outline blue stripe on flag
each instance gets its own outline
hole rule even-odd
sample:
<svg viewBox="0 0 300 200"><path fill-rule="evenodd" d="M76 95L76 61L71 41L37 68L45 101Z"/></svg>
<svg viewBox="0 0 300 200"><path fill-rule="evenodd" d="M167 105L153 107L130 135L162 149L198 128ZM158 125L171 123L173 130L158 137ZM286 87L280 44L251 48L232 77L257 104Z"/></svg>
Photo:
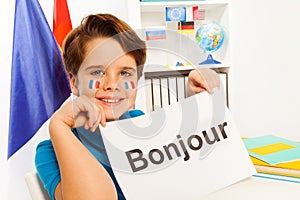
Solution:
<svg viewBox="0 0 300 200"><path fill-rule="evenodd" d="M158 30L152 29L154 30L146 30L145 35L146 33L146 40L155 40L162 39L166 39L166 30L156 29Z"/></svg>
<svg viewBox="0 0 300 200"><path fill-rule="evenodd" d="M125 82L125 88L128 89L129 89L128 82Z"/></svg>
<svg viewBox="0 0 300 200"><path fill-rule="evenodd" d="M11 89L10 115L8 147L8 157L12 156L20 148L32 137L39 128L53 113L70 94L70 88L67 74L64 70L61 53L49 27L42 10L37 0L16 0L15 11L14 36L12 58Z"/></svg>
<svg viewBox="0 0 300 200"><path fill-rule="evenodd" d="M93 89L93 80L90 80L89 85L89 89Z"/></svg>
<svg viewBox="0 0 300 200"><path fill-rule="evenodd" d="M162 35L166 35L166 31L164 30L153 30L149 31L146 31L146 36L153 36Z"/></svg>

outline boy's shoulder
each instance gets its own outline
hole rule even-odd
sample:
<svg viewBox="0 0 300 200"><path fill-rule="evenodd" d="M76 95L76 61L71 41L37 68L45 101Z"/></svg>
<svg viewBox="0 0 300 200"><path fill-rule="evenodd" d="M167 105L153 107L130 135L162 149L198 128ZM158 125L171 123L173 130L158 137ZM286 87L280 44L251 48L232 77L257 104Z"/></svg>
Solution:
<svg viewBox="0 0 300 200"><path fill-rule="evenodd" d="M140 110L136 110L138 109L134 110L130 110L126 112L119 117L119 120L131 118L137 117L145 114L144 113L144 112Z"/></svg>

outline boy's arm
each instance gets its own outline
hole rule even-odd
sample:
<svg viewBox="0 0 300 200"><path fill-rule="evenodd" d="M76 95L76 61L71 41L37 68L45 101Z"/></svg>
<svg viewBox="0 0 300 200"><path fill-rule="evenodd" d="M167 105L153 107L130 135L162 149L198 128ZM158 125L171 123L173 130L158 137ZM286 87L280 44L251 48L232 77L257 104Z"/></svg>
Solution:
<svg viewBox="0 0 300 200"><path fill-rule="evenodd" d="M105 119L103 111L99 108L95 108L93 103L89 98L82 96L84 97L79 97L72 101L64 104L51 118L49 127L51 140L54 148L59 165L61 177L61 181L56 188L55 193L55 199L63 199L117 199L117 193L114 184L109 175L104 168L73 134L71 130L72 127L78 127L83 125L87 128L95 130L99 123L103 125L105 124Z"/></svg>
<svg viewBox="0 0 300 200"><path fill-rule="evenodd" d="M206 91L210 94L213 94L213 89L216 87L220 87L220 78L218 74L213 70L205 68L199 68L201 69L193 70L189 73L187 86L186 87L186 96L188 97L201 92Z"/></svg>
<svg viewBox="0 0 300 200"><path fill-rule="evenodd" d="M61 179L58 165L57 160L53 146L51 140L46 140L39 143L36 150L35 161L36 170L37 170L39 176L43 183L45 188L48 192L49 196L54 200L55 198L55 187L56 189L59 182L60 184Z"/></svg>

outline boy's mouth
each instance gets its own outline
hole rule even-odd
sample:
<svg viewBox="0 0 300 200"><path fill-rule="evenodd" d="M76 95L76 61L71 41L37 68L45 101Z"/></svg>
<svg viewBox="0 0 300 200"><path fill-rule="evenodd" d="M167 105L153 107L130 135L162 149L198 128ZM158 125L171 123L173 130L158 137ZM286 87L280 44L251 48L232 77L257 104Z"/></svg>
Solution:
<svg viewBox="0 0 300 200"><path fill-rule="evenodd" d="M109 103L116 103L120 101L120 99L99 99L102 101Z"/></svg>
<svg viewBox="0 0 300 200"><path fill-rule="evenodd" d="M98 98L99 101L100 99L100 103L104 105L110 105L108 106L116 105L120 104L124 99L125 98Z"/></svg>

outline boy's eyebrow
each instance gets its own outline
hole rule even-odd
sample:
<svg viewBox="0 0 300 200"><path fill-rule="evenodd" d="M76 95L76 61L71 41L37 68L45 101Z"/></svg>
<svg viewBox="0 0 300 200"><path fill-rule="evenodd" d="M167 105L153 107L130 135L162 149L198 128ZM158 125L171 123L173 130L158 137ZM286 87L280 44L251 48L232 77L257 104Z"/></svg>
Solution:
<svg viewBox="0 0 300 200"><path fill-rule="evenodd" d="M104 69L107 67L103 65L92 65L87 67L86 66L85 71L88 71L92 69ZM136 71L137 71L136 67L128 66L121 66L123 67L119 68L119 70L131 70L135 72Z"/></svg>
<svg viewBox="0 0 300 200"><path fill-rule="evenodd" d="M122 69L123 70L132 70L136 71L137 70L136 67L127 66L123 66Z"/></svg>
<svg viewBox="0 0 300 200"><path fill-rule="evenodd" d="M97 68L98 70L99 68L102 69L106 67L102 65L92 65L90 66L89 66L84 70L87 71L91 69Z"/></svg>

